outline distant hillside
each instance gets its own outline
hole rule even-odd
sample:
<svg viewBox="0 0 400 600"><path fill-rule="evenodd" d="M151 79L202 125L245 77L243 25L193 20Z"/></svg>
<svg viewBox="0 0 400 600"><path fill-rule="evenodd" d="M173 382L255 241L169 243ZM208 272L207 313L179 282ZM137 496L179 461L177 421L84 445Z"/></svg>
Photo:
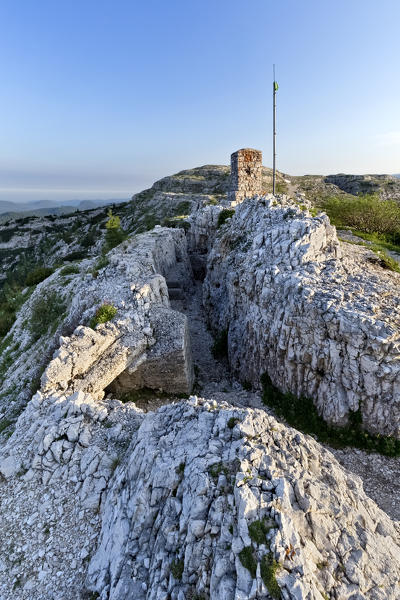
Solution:
<svg viewBox="0 0 400 600"><path fill-rule="evenodd" d="M89 210L107 205L120 203L126 201L125 199L103 199L81 200L78 199L74 200L68 200L60 204L58 201L44 200L23 203L0 200L0 222L12 218L16 218L30 216L36 216L57 215L70 213L79 210Z"/></svg>

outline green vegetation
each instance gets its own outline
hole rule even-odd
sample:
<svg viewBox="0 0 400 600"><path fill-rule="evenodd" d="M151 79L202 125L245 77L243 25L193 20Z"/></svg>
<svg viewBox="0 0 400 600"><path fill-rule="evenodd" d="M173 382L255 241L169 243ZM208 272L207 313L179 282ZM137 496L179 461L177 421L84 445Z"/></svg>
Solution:
<svg viewBox="0 0 400 600"><path fill-rule="evenodd" d="M337 196L327 198L322 204L322 208L326 211L332 223L339 228L351 228L353 233L363 239L373 243L370 245L366 246L378 255L381 267L400 272L399 264L385 252L388 250L400 253L400 206L396 201L380 199L378 195L370 194L353 198ZM364 243L360 239L360 244Z"/></svg>
<svg viewBox="0 0 400 600"><path fill-rule="evenodd" d="M109 262L110 262L108 257L106 255L102 255L100 259L97 262L91 272L94 278L97 278L99 274L99 271L107 266L108 266Z"/></svg>
<svg viewBox="0 0 400 600"><path fill-rule="evenodd" d="M0 337L6 336L16 319L16 314L19 309L30 296L33 291L33 287L29 292L22 293L22 287L15 281L11 281L10 283L6 282L0 292Z"/></svg>
<svg viewBox="0 0 400 600"><path fill-rule="evenodd" d="M1 421L0 419L0 433L1 433L11 425L12 425L12 422L10 420L6 419L2 419Z"/></svg>
<svg viewBox="0 0 400 600"><path fill-rule="evenodd" d="M178 216L166 218L163 220L162 224L164 227L175 228L183 228L187 232L190 228L190 223L186 220L186 218L183 214L182 216Z"/></svg>
<svg viewBox="0 0 400 600"><path fill-rule="evenodd" d="M276 579L276 574L280 567L279 563L273 558L272 554L268 554L262 558L260 566L261 576L267 588L269 593L273 599L278 600L281 598L281 592L280 588Z"/></svg>
<svg viewBox="0 0 400 600"><path fill-rule="evenodd" d="M400 207L397 202L389 200L381 200L378 195L369 194L371 195L358 196L353 198L347 197L331 197L326 199L323 204L323 208L329 216L333 224L339 227L350 227L366 233L373 234L387 235L393 237L393 243L400 243Z"/></svg>
<svg viewBox="0 0 400 600"><path fill-rule="evenodd" d="M398 262L392 257L383 250L380 246L376 245L366 246L369 248L377 255L380 266L391 271L400 272L400 266ZM400 247L399 250L400 252Z"/></svg>
<svg viewBox="0 0 400 600"><path fill-rule="evenodd" d="M250 537L254 542L258 544L262 544L266 542L266 536L270 530L277 527L276 523L273 521L268 521L264 520L258 520L251 523L248 527Z"/></svg>
<svg viewBox="0 0 400 600"><path fill-rule="evenodd" d="M360 410L349 413L349 425L345 427L336 427L328 424L318 413L312 400L304 397L299 398L289 393L283 393L272 384L269 375L265 373L261 378L263 389L263 403L274 409L278 417L282 417L292 426L307 434L316 435L320 441L336 447L342 447L351 446L380 453L389 456L400 456L400 440L390 437L370 434L362 429L362 416Z"/></svg>
<svg viewBox="0 0 400 600"><path fill-rule="evenodd" d="M355 235L360 235L360 241L358 242L353 241L345 239L343 241L351 244L363 246L370 250L376 254L377 258L369 258L368 261L378 263L381 267L396 272L400 272L400 267L399 263L386 252L383 246L390 245L383 242L376 244L369 244L361 239L363 235L366 239L367 234L363 234L359 232ZM395 247L396 251L400 253L400 247Z"/></svg>
<svg viewBox="0 0 400 600"><path fill-rule="evenodd" d="M82 260L88 257L85 251L74 251L64 256L62 260L65 262L70 262L78 260Z"/></svg>
<svg viewBox="0 0 400 600"><path fill-rule="evenodd" d="M5 313L5 315L2 311L0 314L0 337L2 337L6 335L11 328L15 320L15 313Z"/></svg>
<svg viewBox="0 0 400 600"><path fill-rule="evenodd" d="M48 277L53 273L52 269L47 267L39 266L34 269L27 275L26 280L26 285L31 286L36 285L44 280Z"/></svg>
<svg viewBox="0 0 400 600"><path fill-rule="evenodd" d="M228 354L228 332L226 328L217 334L214 342L211 349L214 358L219 359L226 357Z"/></svg>
<svg viewBox="0 0 400 600"><path fill-rule="evenodd" d="M28 323L28 327L32 336L35 341L47 333L50 327L53 332L61 320L66 309L66 303L64 298L54 290L44 290L41 296L36 298L31 308L31 315Z"/></svg>
<svg viewBox="0 0 400 600"><path fill-rule="evenodd" d="M185 468L185 462L183 462L179 464L179 465L176 469L176 473L179 475L183 476Z"/></svg>
<svg viewBox="0 0 400 600"><path fill-rule="evenodd" d="M287 194L288 192L288 185L283 181L279 182L277 182L276 187L276 193L281 194Z"/></svg>
<svg viewBox="0 0 400 600"><path fill-rule="evenodd" d="M90 326L93 330L99 324L108 322L114 318L117 312L117 308L112 305L105 303L98 307L95 314L90 321Z"/></svg>
<svg viewBox="0 0 400 600"><path fill-rule="evenodd" d="M106 227L105 246L104 251L106 253L117 246L128 238L127 233L121 228L120 221L120 217L116 215L113 215L111 208L108 212L108 219L106 223Z"/></svg>
<svg viewBox="0 0 400 600"><path fill-rule="evenodd" d="M80 272L80 268L74 265L67 265L60 271L60 275L65 276L75 274L79 274Z"/></svg>
<svg viewBox="0 0 400 600"><path fill-rule="evenodd" d="M227 428L233 429L235 427L236 423L240 422L239 419L232 417L228 420L227 426L229 427Z"/></svg>
<svg viewBox="0 0 400 600"><path fill-rule="evenodd" d="M235 214L235 210L233 209L224 209L219 213L218 217L217 228L219 228L230 218Z"/></svg>
<svg viewBox="0 0 400 600"><path fill-rule="evenodd" d="M209 466L208 471L208 472L214 479L218 479L219 475L224 472L225 476L229 476L229 469L221 462L217 463L215 463Z"/></svg>
<svg viewBox="0 0 400 600"><path fill-rule="evenodd" d="M171 564L171 573L176 580L181 580L183 574L184 568L184 560L182 559L178 559L180 560L175 559Z"/></svg>
<svg viewBox="0 0 400 600"><path fill-rule="evenodd" d="M256 573L257 565L252 547L248 546L242 549L238 556L242 564L250 573L253 578L256 578Z"/></svg>

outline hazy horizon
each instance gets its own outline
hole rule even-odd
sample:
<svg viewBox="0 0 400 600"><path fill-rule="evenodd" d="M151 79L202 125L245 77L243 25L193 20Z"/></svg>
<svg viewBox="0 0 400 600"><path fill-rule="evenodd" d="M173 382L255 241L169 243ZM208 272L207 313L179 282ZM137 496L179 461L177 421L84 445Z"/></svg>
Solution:
<svg viewBox="0 0 400 600"><path fill-rule="evenodd" d="M0 142L0 200L18 201L125 198L152 185L155 180L182 170L206 164L228 164L231 152L245 146L263 150L264 165L271 166L271 110L272 64L276 62L278 89L278 169L291 175L350 173L400 173L400 79L396 76L399 47L400 4L394 0L381 0L378 11L374 0L339 0L333 5L311 0L307 3L285 0L278 5L264 0L254 0L244 8L241 0L229 0L193 2L153 0L145 4L129 0L73 2L43 0L39 3L3 1L0 7L0 66L2 78Z"/></svg>

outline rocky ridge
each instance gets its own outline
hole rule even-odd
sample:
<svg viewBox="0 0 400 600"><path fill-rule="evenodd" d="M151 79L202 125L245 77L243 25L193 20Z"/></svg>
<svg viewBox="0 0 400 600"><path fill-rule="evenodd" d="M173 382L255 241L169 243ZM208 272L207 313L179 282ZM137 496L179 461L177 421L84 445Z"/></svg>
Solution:
<svg viewBox="0 0 400 600"><path fill-rule="evenodd" d="M382 365L381 349L385 343L398 344L390 329L397 321L393 276L367 260L367 250L340 245L327 217L314 218L282 198L250 199L236 209L236 215L220 228L218 219L223 207L204 195L187 218L188 230L156 227L152 232L132 237L108 254L109 265L98 270L90 259L80 263L79 272L64 279L59 270L38 286L22 307L5 348L11 361L5 371L8 393L30 394L22 374L26 364L28 378L39 353L57 348L42 377L40 389L19 416L13 435L1 446L0 598L40 600L70 597L112 599L128 597L182 600L208 600L282 597L286 599L399 598L400 564L399 527L363 493L361 481L341 468L330 452L313 440L279 422L263 410L235 407L235 390L228 395L231 403L223 403L223 391L205 400L195 396L148 413L118 399L119 391L145 385L166 389L174 379L191 389L191 355L185 315L172 308L170 294L180 286L182 295L193 286L192 270L200 279L208 268L205 286L206 310L216 330L228 326L229 360L234 372L244 380L261 375L265 354L259 345L260 359L249 353L252 342L260 340L272 323L263 311L268 304L286 317L273 319L279 331L275 360L266 365L272 376L280 372L279 360L288 360L288 375L304 372L304 354L286 353L286 319L302 341L330 309L333 332L337 315L343 313L340 332L347 352L356 329L342 327L355 322L365 328L358 340L372 352L369 366ZM28 326L37 300L52 289L63 290L66 317L33 341ZM118 309L114 319L93 329L86 327L96 308L107 301ZM388 354L391 370L381 369L380 385L394 386L398 372L394 355ZM396 418L388 393L381 402L372 396L377 414L389 409ZM356 361L350 374L363 387L362 366ZM323 349L326 337L326 333L310 341L310 349ZM341 415L341 397L331 393L332 412ZM357 285L370 294L366 300L352 295ZM311 356L307 384L318 374ZM301 311L287 301L294 288ZM7 416L10 396L4 396L0 407ZM336 374L344 366L339 352ZM186 192L194 203L198 190ZM334 381L328 380L324 389L333 390ZM231 331L232 315L239 321ZM251 337L259 325L259 338Z"/></svg>
<svg viewBox="0 0 400 600"><path fill-rule="evenodd" d="M235 215L217 236L209 256L204 291L205 307L214 330L227 332L229 360L231 367L241 380L260 386L260 374L267 372L275 385L296 395L312 398L325 420L340 425L346 422L350 410L361 411L363 426L370 431L400 437L400 415L398 401L400 396L399 275L374 266L368 251L356 246L340 245L334 228L324 214L314 218L284 198L280 200L269 196L246 201L237 207ZM364 262L366 270L359 268Z"/></svg>

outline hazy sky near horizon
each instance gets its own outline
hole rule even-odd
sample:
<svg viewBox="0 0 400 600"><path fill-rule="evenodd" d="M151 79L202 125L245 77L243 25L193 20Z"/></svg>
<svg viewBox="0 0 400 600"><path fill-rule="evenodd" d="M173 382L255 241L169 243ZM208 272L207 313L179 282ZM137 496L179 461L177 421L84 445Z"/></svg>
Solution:
<svg viewBox="0 0 400 600"><path fill-rule="evenodd" d="M271 166L272 88L272 63L276 62L278 89L278 169L291 174L320 173L400 173L400 2L396 0L302 0L140 0L0 0L0 200L16 200L127 197L165 175L203 164L229 164L230 153L241 147L254 147L263 150L265 165Z"/></svg>

